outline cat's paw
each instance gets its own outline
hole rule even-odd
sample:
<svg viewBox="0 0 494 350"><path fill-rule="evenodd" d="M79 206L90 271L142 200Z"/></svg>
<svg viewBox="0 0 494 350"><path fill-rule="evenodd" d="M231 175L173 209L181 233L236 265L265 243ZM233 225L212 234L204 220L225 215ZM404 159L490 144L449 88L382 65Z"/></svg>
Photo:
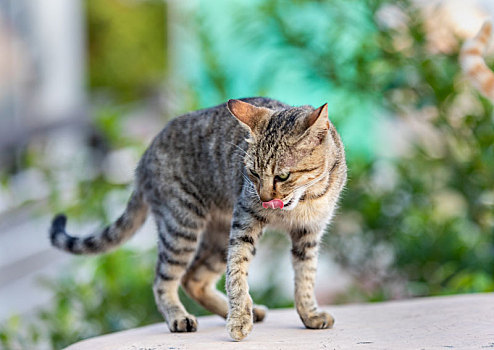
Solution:
<svg viewBox="0 0 494 350"><path fill-rule="evenodd" d="M321 311L310 315L308 315L305 317L301 317L304 324L307 328L314 329L324 329L331 328L334 324L334 319L329 313L322 311Z"/></svg>
<svg viewBox="0 0 494 350"><path fill-rule="evenodd" d="M229 316L227 320L227 329L232 339L239 341L245 338L251 331L253 327L253 318L251 313L242 314L237 316Z"/></svg>
<svg viewBox="0 0 494 350"><path fill-rule="evenodd" d="M263 321L266 315L267 311L268 310L266 306L262 305L255 305L253 308L253 321L254 323Z"/></svg>
<svg viewBox="0 0 494 350"><path fill-rule="evenodd" d="M197 329L197 321L195 317L191 315L184 315L174 319L169 323L169 327L171 332L195 332Z"/></svg>

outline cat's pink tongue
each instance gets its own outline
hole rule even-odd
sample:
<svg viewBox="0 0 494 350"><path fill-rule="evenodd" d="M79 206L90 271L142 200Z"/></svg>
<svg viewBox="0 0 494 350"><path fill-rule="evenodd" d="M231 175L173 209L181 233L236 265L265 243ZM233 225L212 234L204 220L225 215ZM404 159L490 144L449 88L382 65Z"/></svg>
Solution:
<svg viewBox="0 0 494 350"><path fill-rule="evenodd" d="M273 200L266 202L262 202L262 204L263 208L280 209L282 209L284 205L283 201L282 201L279 199L273 199Z"/></svg>

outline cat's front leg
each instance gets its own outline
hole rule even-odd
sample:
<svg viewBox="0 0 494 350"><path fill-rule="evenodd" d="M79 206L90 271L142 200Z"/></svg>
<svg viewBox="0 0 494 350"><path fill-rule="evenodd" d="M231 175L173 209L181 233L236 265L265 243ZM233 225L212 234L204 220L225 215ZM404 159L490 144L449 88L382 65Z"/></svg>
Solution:
<svg viewBox="0 0 494 350"><path fill-rule="evenodd" d="M233 339L238 341L246 337L252 329L253 323L253 310L252 300L249 294L249 289L247 280L249 264L256 251L255 246L262 232L262 229L265 219L254 210L240 204L236 206L234 211L231 228L228 254L226 278L226 288L229 305L229 310L227 320L227 329L230 335Z"/></svg>
<svg viewBox="0 0 494 350"><path fill-rule="evenodd" d="M320 329L331 328L334 323L334 319L329 313L319 310L315 296L314 289L317 265L317 259L319 244L322 233L321 229L312 231L305 229L300 229L291 231L292 245L292 259L295 275L295 302L297 311L302 321L307 328L316 329Z"/></svg>

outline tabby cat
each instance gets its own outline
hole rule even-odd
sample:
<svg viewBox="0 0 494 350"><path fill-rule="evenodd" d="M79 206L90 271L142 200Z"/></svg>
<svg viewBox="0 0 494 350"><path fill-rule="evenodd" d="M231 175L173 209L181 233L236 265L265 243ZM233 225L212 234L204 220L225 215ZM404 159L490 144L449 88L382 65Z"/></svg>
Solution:
<svg viewBox="0 0 494 350"><path fill-rule="evenodd" d="M463 70L470 79L475 87L486 97L494 101L494 74L486 64L483 56L487 50L492 36L492 21L486 20L477 35L464 43L460 52L460 62Z"/></svg>
<svg viewBox="0 0 494 350"><path fill-rule="evenodd" d="M159 253L153 290L158 307L172 332L192 332L197 330L197 319L187 311L179 300L178 291L180 283L189 295L210 311L227 319L227 329L232 339L241 340L250 333L254 322L264 320L265 307L253 305L247 282L248 266L256 251L256 245L267 226L281 228L289 233L292 243L293 266L295 271L295 304L299 315L306 328L320 329L332 327L334 321L331 315L318 309L314 293L318 246L324 231L331 219L341 191L346 181L346 166L344 149L340 138L328 117L327 103L318 109L308 106L292 107L275 100L257 97L229 101L225 104L183 115L171 121L156 137L141 159L136 172L135 188L124 213L112 224L97 234L79 238L66 234L66 216L60 215L53 220L50 233L52 245L74 254L88 254L105 252L128 240L144 222L149 210L153 213L159 234ZM226 269L226 296L216 290L215 284Z"/></svg>

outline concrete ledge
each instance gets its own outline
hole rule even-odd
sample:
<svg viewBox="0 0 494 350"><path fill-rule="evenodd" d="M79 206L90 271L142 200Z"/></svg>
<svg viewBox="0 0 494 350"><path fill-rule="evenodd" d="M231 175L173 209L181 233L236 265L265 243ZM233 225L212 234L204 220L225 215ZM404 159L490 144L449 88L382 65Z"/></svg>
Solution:
<svg viewBox="0 0 494 350"><path fill-rule="evenodd" d="M199 330L195 333L170 333L164 323L149 326L90 339L74 344L66 349L73 350L153 350L176 349L257 349L404 349L483 349L494 348L494 293L415 299L380 303L329 306L323 308L332 313L336 320L334 328L329 330L311 330L305 329L294 310L271 310L263 323L255 324L252 332L243 342L232 342L227 333L224 320L217 316L199 317Z"/></svg>

